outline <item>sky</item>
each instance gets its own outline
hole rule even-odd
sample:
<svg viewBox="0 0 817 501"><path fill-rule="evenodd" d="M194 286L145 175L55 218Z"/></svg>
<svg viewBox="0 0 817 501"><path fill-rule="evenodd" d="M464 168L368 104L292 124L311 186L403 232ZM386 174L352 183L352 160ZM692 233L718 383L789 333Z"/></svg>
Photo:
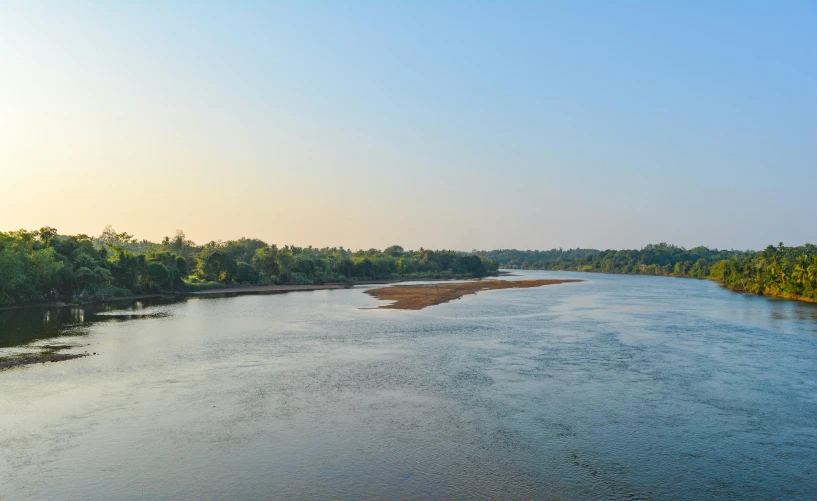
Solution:
<svg viewBox="0 0 817 501"><path fill-rule="evenodd" d="M0 1L0 231L51 226L66 234L100 234L105 224L155 242L181 228L196 243L253 236L280 245L318 246L480 249L633 248L664 241L687 247L758 249L781 241L790 246L817 240L817 2L637 2L465 2L26 2Z"/></svg>

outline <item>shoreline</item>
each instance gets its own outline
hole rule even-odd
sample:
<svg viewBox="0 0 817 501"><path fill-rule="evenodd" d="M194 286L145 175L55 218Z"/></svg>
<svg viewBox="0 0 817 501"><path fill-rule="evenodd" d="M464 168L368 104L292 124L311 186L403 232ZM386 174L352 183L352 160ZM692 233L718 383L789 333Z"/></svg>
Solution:
<svg viewBox="0 0 817 501"><path fill-rule="evenodd" d="M334 290L348 287L336 284L324 284L320 285L282 285L252 286L246 286L226 287L209 289L198 291L192 291L179 294L180 297L185 297L196 296L200 297L212 295L237 295L268 292L284 292L301 291Z"/></svg>
<svg viewBox="0 0 817 501"><path fill-rule="evenodd" d="M713 280L713 281L722 287L732 292L743 294L748 294L761 297L773 298L783 300L798 301L813 304L817 304L817 299L810 298L793 294L778 294L770 292L757 293L729 286L720 282Z"/></svg>
<svg viewBox="0 0 817 501"><path fill-rule="evenodd" d="M345 282L334 282L323 284L315 284L297 285L293 284L249 285L243 285L227 286L197 291L184 291L174 292L168 291L150 294L141 294L119 297L101 297L78 303L73 303L62 301L56 301L40 303L32 303L0 307L0 312L13 310L33 308L43 308L47 309L85 306L94 304L145 299L178 299L188 297L200 297L224 295L236 296L269 293L280 293L302 291L335 290L350 288L357 285L378 285L417 281L479 280L481 278L471 277L451 277L447 278L431 277L403 277L399 278L370 280L360 280ZM505 272L488 276L504 276Z"/></svg>

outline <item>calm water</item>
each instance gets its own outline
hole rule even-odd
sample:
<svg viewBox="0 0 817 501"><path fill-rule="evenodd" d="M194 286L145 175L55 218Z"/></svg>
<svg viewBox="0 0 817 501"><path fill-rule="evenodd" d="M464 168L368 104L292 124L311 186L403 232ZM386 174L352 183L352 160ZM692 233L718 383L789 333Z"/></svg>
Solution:
<svg viewBox="0 0 817 501"><path fill-rule="evenodd" d="M379 302L357 289L208 299L98 311L0 314L0 353L9 353L11 345L41 337L35 344L78 342L99 355L77 360L26 367L0 373L0 499L390 499L817 499L817 306L735 294L704 281L665 278L531 272L522 277L580 277L588 283L489 292L419 311L369 310Z"/></svg>

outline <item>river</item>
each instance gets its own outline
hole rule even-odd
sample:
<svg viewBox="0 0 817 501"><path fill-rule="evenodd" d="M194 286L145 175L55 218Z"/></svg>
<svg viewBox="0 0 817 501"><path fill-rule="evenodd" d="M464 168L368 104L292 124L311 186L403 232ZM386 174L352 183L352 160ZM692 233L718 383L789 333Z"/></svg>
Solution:
<svg viewBox="0 0 817 501"><path fill-rule="evenodd" d="M217 499L745 499L815 499L817 488L817 305L732 293L711 282L676 278L520 271L512 278L582 278L587 282L487 292L418 311L377 310L378 301L362 292L364 288L222 298L195 298L166 303L135 302L84 309L0 311L0 356L53 343L83 345L75 350L98 354L78 359L0 371L0 500Z"/></svg>

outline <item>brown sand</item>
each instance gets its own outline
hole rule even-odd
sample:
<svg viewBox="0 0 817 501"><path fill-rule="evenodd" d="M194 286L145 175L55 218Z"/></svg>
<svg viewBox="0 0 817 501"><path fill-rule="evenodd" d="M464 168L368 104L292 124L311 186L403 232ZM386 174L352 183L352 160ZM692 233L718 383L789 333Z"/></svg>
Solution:
<svg viewBox="0 0 817 501"><path fill-rule="evenodd" d="M393 301L395 302L390 304L381 306L378 308L419 310L426 307L444 303L457 299L465 295L474 294L481 291L517 288L527 288L566 283L584 281L573 279L564 280L550 279L541 279L539 280L505 281L501 280L486 280L458 283L450 283L387 287L372 289L365 291L378 299Z"/></svg>

